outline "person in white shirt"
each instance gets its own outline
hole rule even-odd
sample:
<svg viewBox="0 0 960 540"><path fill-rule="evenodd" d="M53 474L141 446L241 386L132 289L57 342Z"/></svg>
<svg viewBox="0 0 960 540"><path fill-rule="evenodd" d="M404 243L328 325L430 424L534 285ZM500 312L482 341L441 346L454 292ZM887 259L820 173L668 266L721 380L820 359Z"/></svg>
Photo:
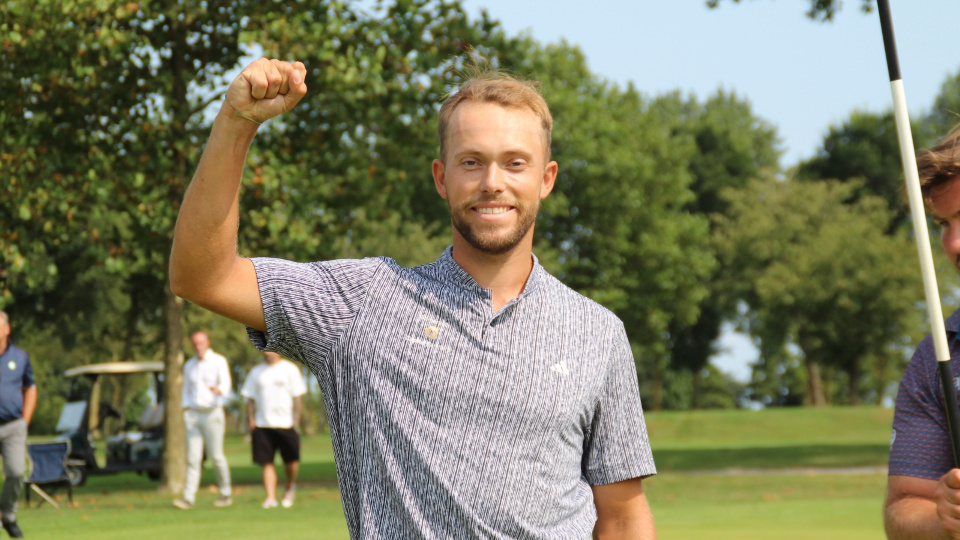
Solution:
<svg viewBox="0 0 960 540"><path fill-rule="evenodd" d="M284 508L290 508L294 502L299 464L300 441L297 430L302 410L302 397L306 392L306 386L299 367L273 352L264 352L264 361L251 371L244 384L240 394L247 399L248 424L251 434L253 461L262 466L262 476L267 498L262 505L264 509L275 508L278 504L276 497L278 478L274 463L275 456L278 449L284 464L286 479L286 490L281 503Z"/></svg>
<svg viewBox="0 0 960 540"><path fill-rule="evenodd" d="M223 404L226 395L231 391L232 383L227 359L210 348L209 338L204 331L196 331L190 337L197 354L185 363L182 391L182 401L187 443L187 468L185 485L182 498L175 500L174 505L182 509L189 509L193 507L200 482L200 475L204 449L214 465L220 494L214 505L220 507L232 505L230 469L223 450L225 427Z"/></svg>

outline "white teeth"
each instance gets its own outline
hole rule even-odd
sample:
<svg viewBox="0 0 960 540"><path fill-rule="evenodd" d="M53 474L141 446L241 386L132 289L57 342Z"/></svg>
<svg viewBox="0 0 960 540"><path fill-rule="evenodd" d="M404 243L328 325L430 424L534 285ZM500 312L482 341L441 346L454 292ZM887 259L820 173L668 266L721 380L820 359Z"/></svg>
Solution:
<svg viewBox="0 0 960 540"><path fill-rule="evenodd" d="M498 214L505 213L510 208L506 207L491 207L487 208L477 208L477 211L482 214Z"/></svg>

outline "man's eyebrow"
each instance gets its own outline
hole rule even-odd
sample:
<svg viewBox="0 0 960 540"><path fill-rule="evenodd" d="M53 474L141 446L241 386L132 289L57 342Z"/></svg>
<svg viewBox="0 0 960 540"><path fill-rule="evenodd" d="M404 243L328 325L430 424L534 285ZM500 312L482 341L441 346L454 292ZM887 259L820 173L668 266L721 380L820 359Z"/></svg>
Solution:
<svg viewBox="0 0 960 540"><path fill-rule="evenodd" d="M944 217L941 216L931 210L930 213L930 217L935 221L944 221L950 218L960 216L960 209L959 209L951 215Z"/></svg>
<svg viewBox="0 0 960 540"><path fill-rule="evenodd" d="M502 151L496 153L502 155L519 156L528 158L534 155L534 153L521 147L515 147L517 148L512 148ZM489 153L474 147L467 147L457 151L452 156L457 157L476 155L485 156L489 155Z"/></svg>

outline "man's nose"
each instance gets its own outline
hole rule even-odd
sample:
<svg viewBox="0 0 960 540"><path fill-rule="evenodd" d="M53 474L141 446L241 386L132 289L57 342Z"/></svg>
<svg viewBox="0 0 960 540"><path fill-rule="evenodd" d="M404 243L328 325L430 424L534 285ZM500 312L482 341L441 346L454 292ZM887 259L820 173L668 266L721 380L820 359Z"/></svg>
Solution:
<svg viewBox="0 0 960 540"><path fill-rule="evenodd" d="M941 238L944 248L950 256L955 257L960 253L960 224L952 224L944 229L941 234Z"/></svg>
<svg viewBox="0 0 960 540"><path fill-rule="evenodd" d="M503 191L504 187L504 173L498 165L494 163L490 163L485 169L481 186L481 190L484 192L495 193Z"/></svg>

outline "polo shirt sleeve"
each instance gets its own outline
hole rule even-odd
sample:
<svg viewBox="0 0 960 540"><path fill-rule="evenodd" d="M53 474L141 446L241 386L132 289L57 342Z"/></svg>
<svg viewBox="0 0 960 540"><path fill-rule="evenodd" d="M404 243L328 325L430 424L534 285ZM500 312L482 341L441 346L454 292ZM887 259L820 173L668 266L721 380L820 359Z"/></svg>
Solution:
<svg viewBox="0 0 960 540"><path fill-rule="evenodd" d="M937 362L931 339L928 335L917 349L906 369L899 385L895 407L888 471L889 475L902 475L937 480L953 467L949 432L943 407ZM956 360L951 360L951 367L956 378Z"/></svg>
<svg viewBox="0 0 960 540"><path fill-rule="evenodd" d="M617 321L616 327L612 332L605 349L610 356L606 376L602 386L589 432L585 438L583 473L589 485L602 485L635 478L655 475L656 471L647 435L639 392L635 363L622 323Z"/></svg>
<svg viewBox="0 0 960 540"><path fill-rule="evenodd" d="M260 350L273 351L309 366L308 359L326 360L333 346L352 324L366 296L367 288L377 270L384 264L382 259L340 260L311 263L298 263L274 258L254 258L254 262L267 330L266 334L251 328L247 329L252 343Z"/></svg>
<svg viewBox="0 0 960 540"><path fill-rule="evenodd" d="M32 368L32 365L30 361L29 356L25 354L25 365L23 373L22 383L22 387L24 390L29 388L35 386L35 381Z"/></svg>

